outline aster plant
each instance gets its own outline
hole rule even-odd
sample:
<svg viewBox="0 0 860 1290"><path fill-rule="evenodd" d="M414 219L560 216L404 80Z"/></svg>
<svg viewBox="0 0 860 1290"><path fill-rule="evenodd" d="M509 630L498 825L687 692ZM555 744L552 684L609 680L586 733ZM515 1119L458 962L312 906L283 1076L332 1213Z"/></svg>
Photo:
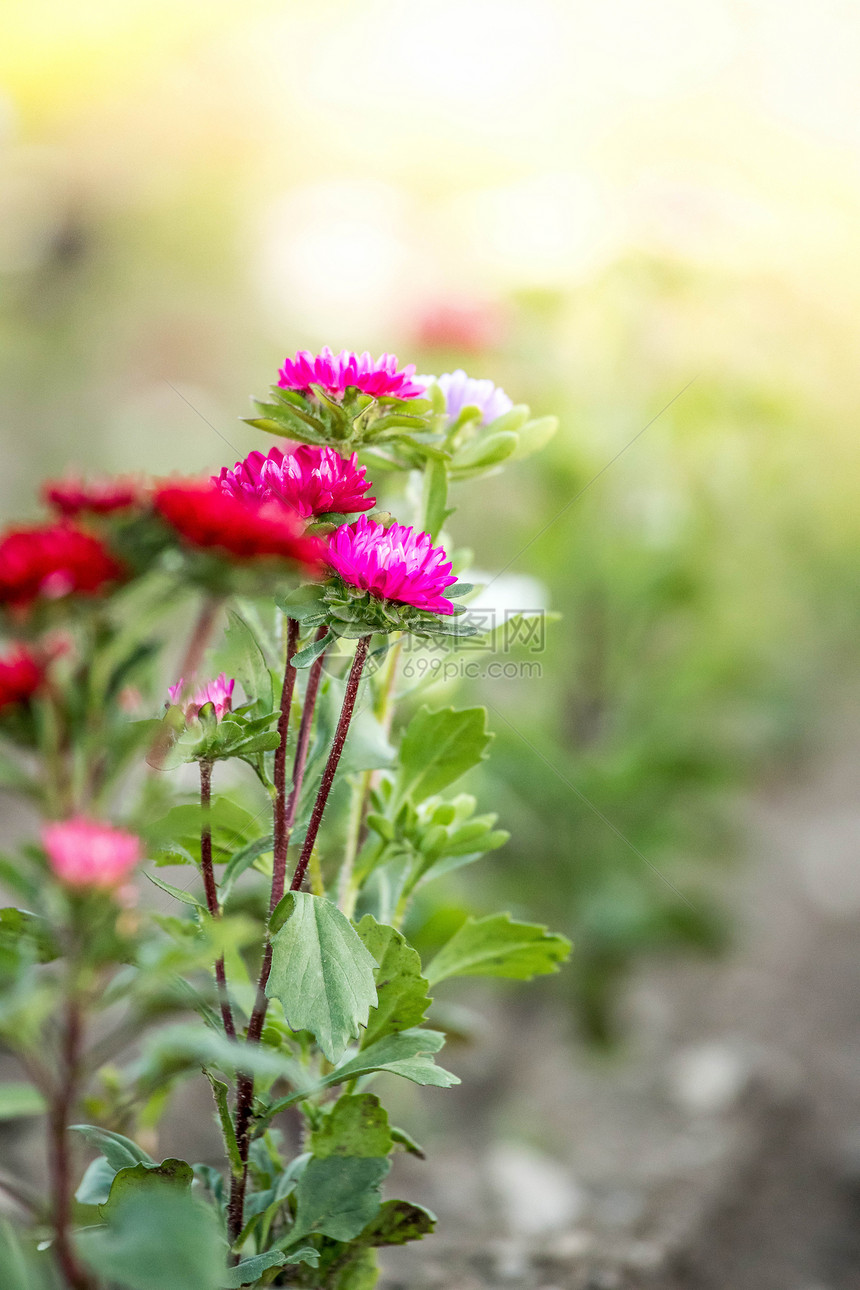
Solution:
<svg viewBox="0 0 860 1290"><path fill-rule="evenodd" d="M420 889L502 845L508 836L457 785L486 756L491 740L482 708L430 707L400 676L401 649L414 638L447 650L475 631L465 609L472 587L457 579L458 555L446 555L450 487L540 447L554 429L491 384L457 373L421 378L394 358L325 351L288 358L255 425L288 441L201 479L64 481L46 484L42 496L56 518L0 533L0 613L10 642L0 656L1 781L42 818L36 837L0 859L0 881L17 902L0 911L0 1036L20 1062L21 1080L0 1085L0 1117L43 1116L50 1186L44 1197L7 1168L0 1180L19 1225L0 1224L0 1284L23 1290L208 1290L267 1285L367 1290L376 1283L378 1248L421 1239L436 1225L429 1210L381 1192L394 1152L424 1155L407 1130L391 1124L378 1091L392 1075L437 1090L459 1082L436 1058L445 1041L429 992L454 976L525 978L556 970L571 948L565 938L502 914L464 919L423 962L409 937L421 931ZM159 1120L182 1081L205 1079L224 1158L188 1163L174 1156Z"/></svg>

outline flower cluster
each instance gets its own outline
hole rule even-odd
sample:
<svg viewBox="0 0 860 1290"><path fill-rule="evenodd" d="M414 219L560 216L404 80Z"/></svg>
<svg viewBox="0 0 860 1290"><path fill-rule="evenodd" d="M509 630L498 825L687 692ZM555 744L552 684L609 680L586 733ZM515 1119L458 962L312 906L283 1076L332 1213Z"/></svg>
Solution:
<svg viewBox="0 0 860 1290"><path fill-rule="evenodd" d="M364 496L371 485L365 477L365 468L358 466L356 453L346 459L329 446L321 448L300 444L287 454L275 446L267 456L255 451L231 469L225 468L213 480L222 491L245 500L265 501L276 500L306 519L330 513L353 513L373 509L375 498Z"/></svg>
<svg viewBox="0 0 860 1290"><path fill-rule="evenodd" d="M42 829L42 842L53 872L67 886L75 888L96 888L111 889L120 885L142 858L141 840L131 833L79 815L71 819L47 825Z"/></svg>
<svg viewBox="0 0 860 1290"><path fill-rule="evenodd" d="M231 709L235 679L229 678L222 672L216 679L199 686L189 695L185 696L185 683L182 677L176 683L168 688L169 702L182 708L186 722L194 720L202 707L208 704L213 706L216 718L219 722Z"/></svg>
<svg viewBox="0 0 860 1290"><path fill-rule="evenodd" d="M56 599L72 594L97 595L123 577L123 568L100 539L65 521L50 525L9 528L0 539L0 602L16 609L25 609L39 598Z"/></svg>
<svg viewBox="0 0 860 1290"><path fill-rule="evenodd" d="M330 398L342 400L350 388L377 398L387 396L403 399L419 398L425 394L425 385L414 378L415 364L410 364L399 372L396 356L386 353L376 360L366 351L360 355L344 350L336 356L329 347L324 347L316 357L307 351L298 351L293 359L287 359L279 373L278 387L312 395L314 386L321 388Z"/></svg>
<svg viewBox="0 0 860 1290"><path fill-rule="evenodd" d="M180 480L158 486L154 495L155 510L187 544L197 548L214 549L240 560L253 560L260 557L272 557L298 564L309 576L317 576L324 548L318 539L305 536L299 518L282 506L271 503L260 505L223 491L217 482Z"/></svg>
<svg viewBox="0 0 860 1290"><path fill-rule="evenodd" d="M0 658L0 712L12 706L28 702L40 688L45 678L45 662L28 648L21 644L16 644Z"/></svg>
<svg viewBox="0 0 860 1290"><path fill-rule="evenodd" d="M442 596L445 588L456 582L444 549L433 546L429 535L395 523L387 528L362 516L357 522L340 527L330 538L327 557L329 565L347 584L376 598L410 605L427 612L449 615L454 612L453 604Z"/></svg>

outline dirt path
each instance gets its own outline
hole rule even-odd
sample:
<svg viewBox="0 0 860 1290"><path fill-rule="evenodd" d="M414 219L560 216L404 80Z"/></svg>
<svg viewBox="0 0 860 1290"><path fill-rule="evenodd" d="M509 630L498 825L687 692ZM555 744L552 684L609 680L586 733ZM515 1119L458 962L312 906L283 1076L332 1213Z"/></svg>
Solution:
<svg viewBox="0 0 860 1290"><path fill-rule="evenodd" d="M451 1063L466 1082L452 1097L454 1117L443 1132L428 1124L432 1165L404 1164L404 1190L440 1213L438 1242L389 1254L387 1288L462 1290L633 1290L860 1290L860 752L855 743L831 748L794 780L762 792L747 807L750 858L735 882L739 927L736 949L724 963L667 964L642 973L629 994L631 1047L623 1062L599 1063L575 1053L560 1038L565 1020L519 1007L515 1025L499 1009L480 1053Z"/></svg>

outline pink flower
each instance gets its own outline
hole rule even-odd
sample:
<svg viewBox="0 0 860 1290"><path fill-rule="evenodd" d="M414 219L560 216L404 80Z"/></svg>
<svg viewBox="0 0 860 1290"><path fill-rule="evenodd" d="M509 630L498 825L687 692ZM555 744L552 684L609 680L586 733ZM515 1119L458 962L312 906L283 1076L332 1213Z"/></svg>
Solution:
<svg viewBox="0 0 860 1290"><path fill-rule="evenodd" d="M365 467L358 467L356 453L346 460L332 448L300 445L288 454L275 446L265 457L256 450L232 469L224 468L213 480L224 492L241 498L262 501L278 500L306 519L331 512L348 513L371 510L376 499L364 496L371 484L365 477Z"/></svg>
<svg viewBox="0 0 860 1290"><path fill-rule="evenodd" d="M175 685L168 688L170 702L183 708L186 721L190 721L197 717L200 709L206 704L210 703L214 706L216 718L219 722L231 708L235 680L227 677L223 672L214 680L210 681L199 687L190 695L183 697L184 679L180 678Z"/></svg>
<svg viewBox="0 0 860 1290"><path fill-rule="evenodd" d="M347 390L353 388L376 397L393 396L403 399L421 397L425 391L425 386L413 380L416 365L410 364L398 372L396 356L384 353L375 362L367 350L359 356L345 349L335 356L329 347L324 347L318 356L312 356L309 351L298 351L294 359L287 359L279 374L278 386L312 395L311 386L318 385L332 398L342 400Z"/></svg>
<svg viewBox="0 0 860 1290"><path fill-rule="evenodd" d="M387 529L363 515L355 523L338 528L329 540L328 563L345 582L380 599L387 599L411 605L426 611L441 614L453 614L453 604L442 596L445 588L456 581L444 549L432 547L430 536L395 523Z"/></svg>
<svg viewBox="0 0 860 1290"><path fill-rule="evenodd" d="M131 833L79 815L69 820L47 825L42 829L42 840L52 870L59 879L70 887L114 888L121 884L142 857L141 839Z"/></svg>

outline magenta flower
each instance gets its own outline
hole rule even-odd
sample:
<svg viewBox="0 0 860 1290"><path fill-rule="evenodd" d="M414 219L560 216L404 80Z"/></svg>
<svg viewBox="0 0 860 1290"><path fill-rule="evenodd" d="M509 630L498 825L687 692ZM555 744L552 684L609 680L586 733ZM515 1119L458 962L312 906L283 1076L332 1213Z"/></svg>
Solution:
<svg viewBox="0 0 860 1290"><path fill-rule="evenodd" d="M375 506L375 498L362 496L371 486L365 475L365 467L358 467L356 453L347 460L330 447L300 445L287 454L275 446L266 457L256 450L232 469L224 468L213 480L223 491L245 499L263 501L278 500L306 519L331 512L348 513L370 510Z"/></svg>
<svg viewBox="0 0 860 1290"><path fill-rule="evenodd" d="M348 584L377 598L400 602L437 614L453 614L453 605L441 593L456 580L444 550L432 546L429 534L415 534L412 528L393 523L388 529L362 515L356 522L338 528L330 537L327 557L329 565Z"/></svg>
<svg viewBox="0 0 860 1290"><path fill-rule="evenodd" d="M505 392L488 379L477 379L469 377L463 369L435 377L426 376L415 378L426 385L433 381L439 386L445 396L447 417L450 424L456 421L464 407L476 406L482 411L481 425L489 424L512 408L514 403Z"/></svg>
<svg viewBox="0 0 860 1290"><path fill-rule="evenodd" d="M324 347L316 357L308 351L298 351L294 359L287 359L279 374L278 386L312 395L311 386L318 385L332 398L342 400L347 390L353 388L376 397L389 396L405 399L420 397L425 393L425 386L414 380L415 364L410 364L398 372L396 356L384 353L375 361L367 350L361 356L346 350L335 356L329 347Z"/></svg>
<svg viewBox="0 0 860 1290"><path fill-rule="evenodd" d="M217 678L198 687L190 694L183 697L184 679L180 678L174 685L168 688L168 693L171 703L182 708L187 722L195 719L203 706L211 703L214 707L216 718L219 722L231 708L235 679L229 678L222 672Z"/></svg>
<svg viewBox="0 0 860 1290"><path fill-rule="evenodd" d="M45 825L42 831L42 841L52 869L56 876L68 886L80 888L114 888L120 884L141 859L142 853L140 839L131 833L79 815L66 821Z"/></svg>

